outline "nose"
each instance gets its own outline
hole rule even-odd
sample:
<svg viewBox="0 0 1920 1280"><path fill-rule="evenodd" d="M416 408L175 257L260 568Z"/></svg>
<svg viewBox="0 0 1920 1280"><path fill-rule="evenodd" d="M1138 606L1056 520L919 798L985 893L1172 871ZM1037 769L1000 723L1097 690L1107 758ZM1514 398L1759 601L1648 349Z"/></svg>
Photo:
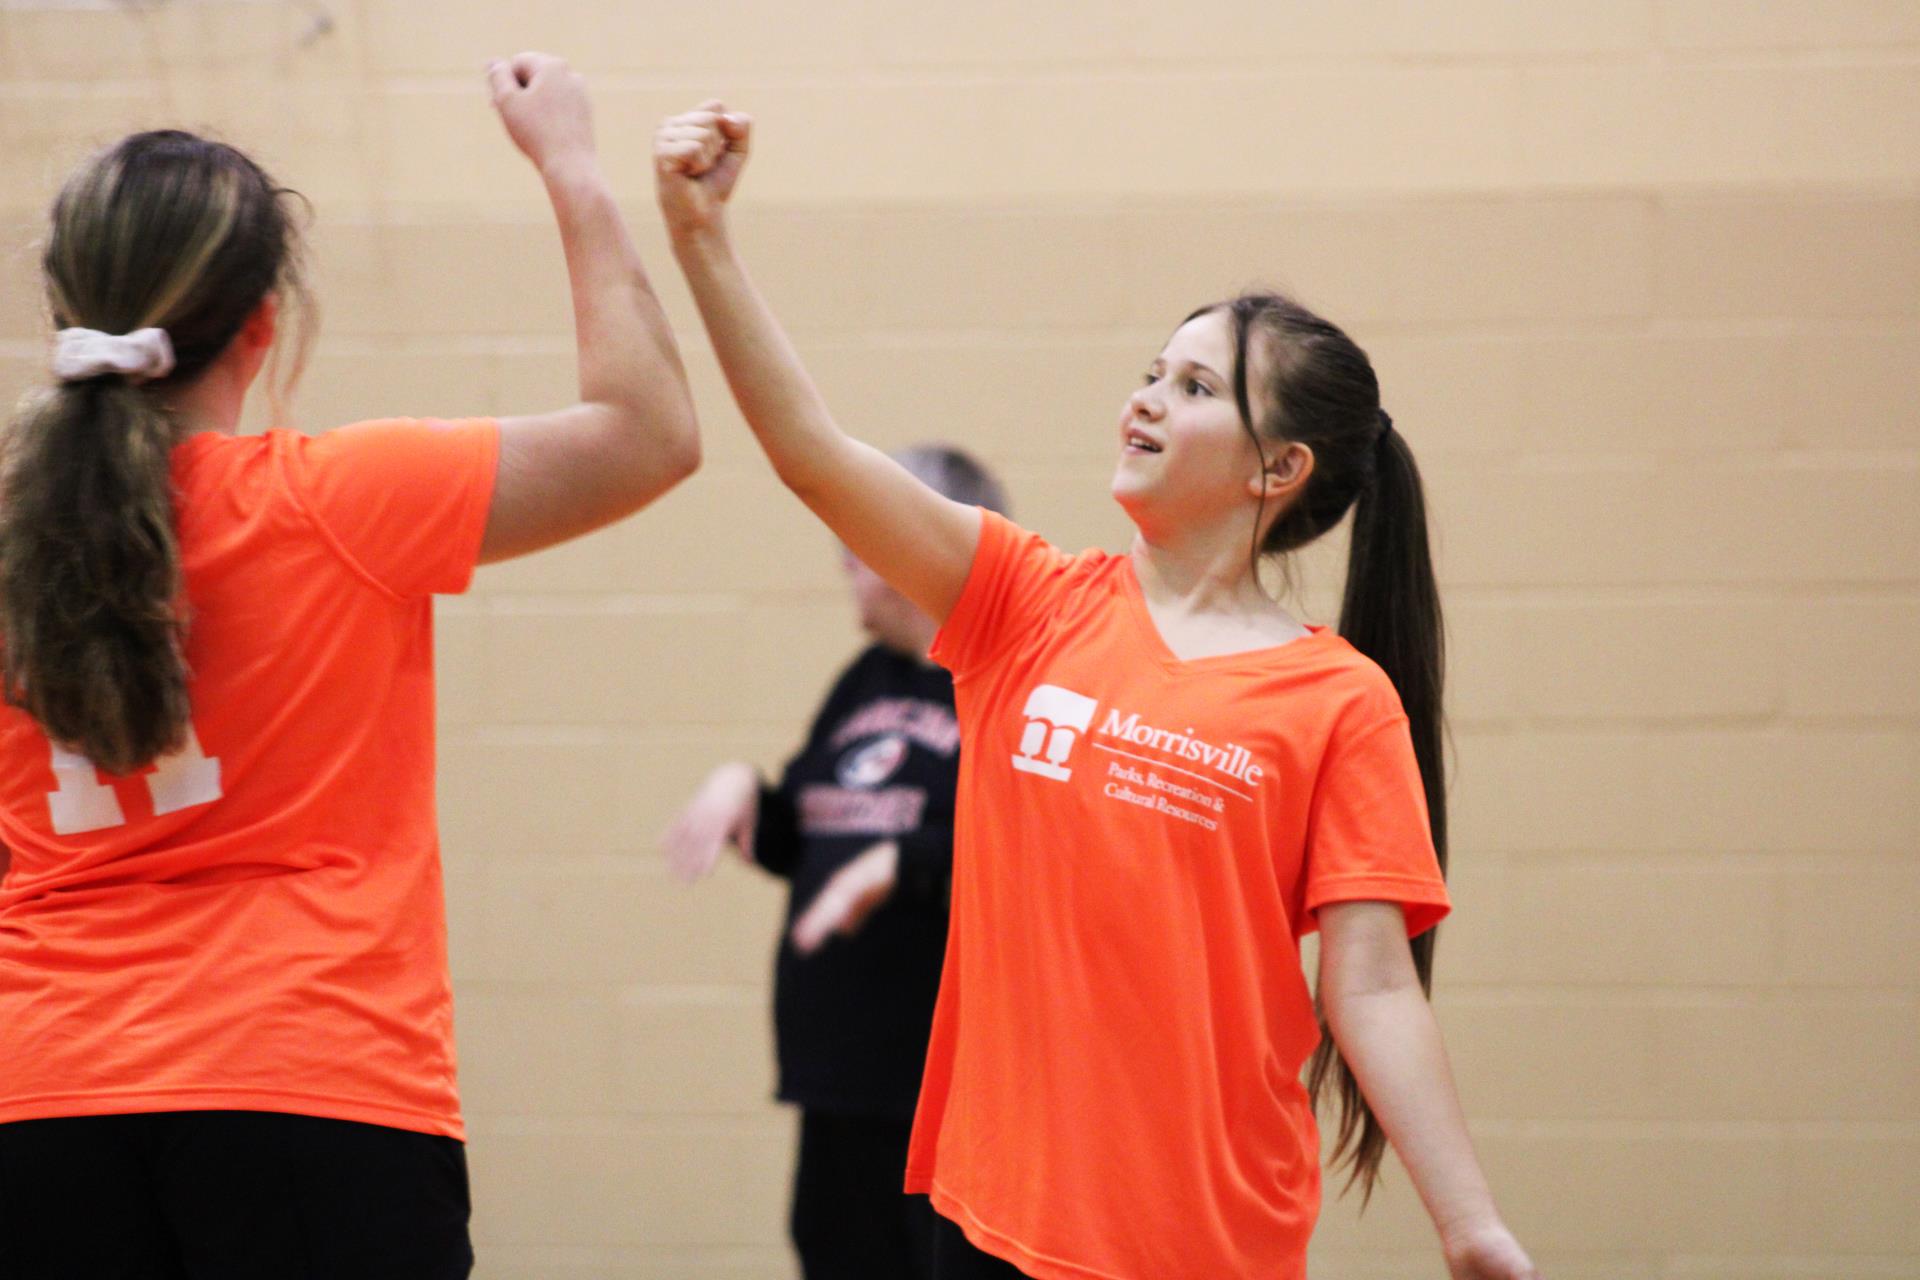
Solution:
<svg viewBox="0 0 1920 1280"><path fill-rule="evenodd" d="M1159 398L1155 393L1157 384L1143 385L1133 391L1128 398L1127 405L1130 417L1151 421L1158 419L1163 411Z"/></svg>

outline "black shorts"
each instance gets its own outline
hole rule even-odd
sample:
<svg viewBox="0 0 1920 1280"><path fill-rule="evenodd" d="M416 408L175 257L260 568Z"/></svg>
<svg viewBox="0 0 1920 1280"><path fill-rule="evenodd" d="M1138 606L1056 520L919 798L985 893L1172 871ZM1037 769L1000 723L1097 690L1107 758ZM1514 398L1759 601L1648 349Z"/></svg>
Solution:
<svg viewBox="0 0 1920 1280"><path fill-rule="evenodd" d="M851 1116L810 1108L802 1111L790 1230L805 1280L931 1280L933 1213L925 1196L908 1196L902 1191L911 1126L910 1120Z"/></svg>
<svg viewBox="0 0 1920 1280"><path fill-rule="evenodd" d="M45 1119L0 1124L0 1278L22 1280L466 1280L474 1263L468 1232L470 1208L464 1145L451 1138L353 1122L265 1112L205 1111Z"/></svg>

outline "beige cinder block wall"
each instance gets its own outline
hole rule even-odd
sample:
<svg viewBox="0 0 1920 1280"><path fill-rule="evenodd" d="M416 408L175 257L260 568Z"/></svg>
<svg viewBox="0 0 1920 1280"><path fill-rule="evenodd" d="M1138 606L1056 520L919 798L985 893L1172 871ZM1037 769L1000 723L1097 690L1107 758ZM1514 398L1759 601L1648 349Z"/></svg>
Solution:
<svg viewBox="0 0 1920 1280"><path fill-rule="evenodd" d="M1920 1275L1920 854L1920 7L1898 0L1509 2L851 3L564 4L342 0L95 5L0 3L1 389L9 396L38 376L41 337L27 243L57 175L89 144L159 121L217 125L310 196L325 330L293 419L312 430L368 414L526 411L562 403L571 381L564 275L535 181L499 135L478 87L483 57L532 45L570 54L592 79L608 162L685 339L709 433L705 470L653 512L572 548L490 571L442 612L444 831L483 1277L787 1277L782 1227L791 1122L771 1103L766 980L779 894L737 866L691 892L667 879L653 845L676 802L709 764L732 755L776 764L854 636L827 539L769 479L730 408L654 225L645 144L655 119L717 90L763 121L740 217L752 261L847 425L881 443L957 438L1007 474L1025 520L1067 545L1120 544L1128 529L1105 497L1114 410L1144 361L1186 308L1257 278L1293 286L1376 353L1391 410L1428 470L1453 630L1457 913L1439 948L1439 1000L1475 1133L1512 1222L1557 1279L1819 1280ZM1331 1204L1316 1249L1316 1278L1434 1276L1428 1228L1398 1170L1367 1216ZM1307 566L1309 606L1330 609L1330 560Z"/></svg>

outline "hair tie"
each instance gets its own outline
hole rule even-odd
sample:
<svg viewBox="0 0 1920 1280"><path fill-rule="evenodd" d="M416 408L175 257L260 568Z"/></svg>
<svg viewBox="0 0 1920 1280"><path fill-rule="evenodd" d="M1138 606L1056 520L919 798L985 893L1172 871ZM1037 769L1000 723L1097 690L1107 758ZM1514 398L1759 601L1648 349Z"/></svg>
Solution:
<svg viewBox="0 0 1920 1280"><path fill-rule="evenodd" d="M138 384L166 376L175 368L174 350L165 330L147 327L124 335L114 335L91 329L77 327L60 330L57 334L51 364L53 375L62 382L80 381L110 374L122 375L129 383Z"/></svg>
<svg viewBox="0 0 1920 1280"><path fill-rule="evenodd" d="M1377 441L1384 442L1385 438L1394 432L1393 422L1389 413L1383 408L1378 413L1380 432Z"/></svg>

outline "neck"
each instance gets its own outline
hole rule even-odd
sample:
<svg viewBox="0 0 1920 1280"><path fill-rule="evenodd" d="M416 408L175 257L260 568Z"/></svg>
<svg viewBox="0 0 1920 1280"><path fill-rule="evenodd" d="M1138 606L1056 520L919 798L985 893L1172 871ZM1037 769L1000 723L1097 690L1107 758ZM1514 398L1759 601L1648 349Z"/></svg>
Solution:
<svg viewBox="0 0 1920 1280"><path fill-rule="evenodd" d="M1243 521L1232 520L1208 528L1180 530L1137 527L1130 555L1143 593L1156 604L1177 606L1194 613L1271 614L1278 606L1262 589L1250 563L1250 532Z"/></svg>
<svg viewBox="0 0 1920 1280"><path fill-rule="evenodd" d="M165 402L180 423L182 436L207 431L233 435L239 427L248 384L239 377L226 359L216 362L193 382L165 394Z"/></svg>

